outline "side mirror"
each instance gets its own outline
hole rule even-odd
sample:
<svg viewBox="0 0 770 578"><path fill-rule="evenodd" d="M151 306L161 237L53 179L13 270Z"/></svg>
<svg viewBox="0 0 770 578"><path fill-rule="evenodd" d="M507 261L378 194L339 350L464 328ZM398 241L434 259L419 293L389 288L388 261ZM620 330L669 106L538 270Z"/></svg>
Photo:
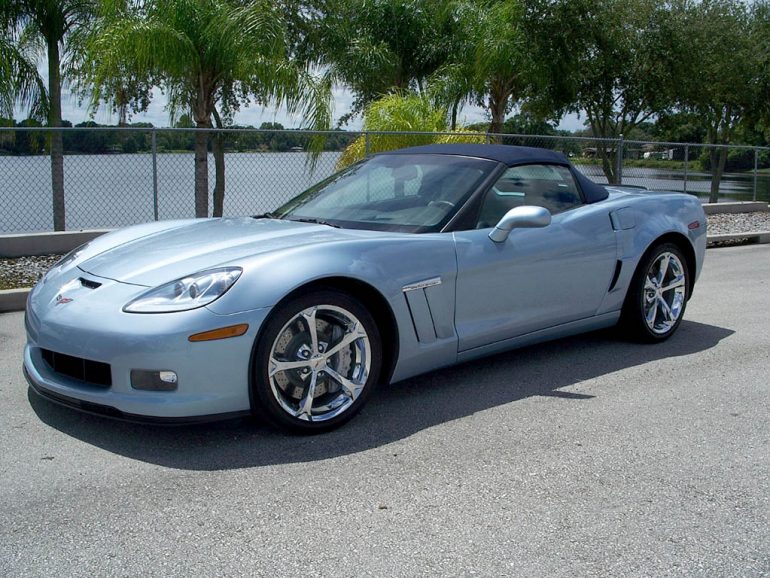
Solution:
<svg viewBox="0 0 770 578"><path fill-rule="evenodd" d="M509 210L501 219L489 234L489 238L496 243L502 243L507 239L511 230L515 228L541 228L550 225L551 221L551 213L546 209L541 207L531 206L521 206Z"/></svg>

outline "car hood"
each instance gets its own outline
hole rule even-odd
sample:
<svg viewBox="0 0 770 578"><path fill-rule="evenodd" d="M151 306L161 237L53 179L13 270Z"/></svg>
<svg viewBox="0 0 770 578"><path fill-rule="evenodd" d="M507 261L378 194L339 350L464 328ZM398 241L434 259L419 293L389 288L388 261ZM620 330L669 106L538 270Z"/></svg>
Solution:
<svg viewBox="0 0 770 578"><path fill-rule="evenodd" d="M188 221L180 226L136 238L107 249L77 264L80 269L93 275L127 283L152 287L177 279L196 272L262 254L306 245L344 240L370 232L336 229L329 226L270 219L237 218L233 219L201 219Z"/></svg>

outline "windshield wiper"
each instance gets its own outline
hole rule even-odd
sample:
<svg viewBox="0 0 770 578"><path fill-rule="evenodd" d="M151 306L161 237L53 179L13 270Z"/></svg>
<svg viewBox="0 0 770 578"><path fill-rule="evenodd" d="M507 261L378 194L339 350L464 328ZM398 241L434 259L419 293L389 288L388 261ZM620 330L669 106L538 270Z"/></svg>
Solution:
<svg viewBox="0 0 770 578"><path fill-rule="evenodd" d="M334 224L321 219L305 217L298 217L296 218L290 218L289 220L306 223L310 223L315 224L324 225L335 228L341 228L340 225Z"/></svg>
<svg viewBox="0 0 770 578"><path fill-rule="evenodd" d="M256 215L253 215L252 218L257 219L264 219L262 218L270 219L274 219L278 218L275 214L268 212L260 214Z"/></svg>

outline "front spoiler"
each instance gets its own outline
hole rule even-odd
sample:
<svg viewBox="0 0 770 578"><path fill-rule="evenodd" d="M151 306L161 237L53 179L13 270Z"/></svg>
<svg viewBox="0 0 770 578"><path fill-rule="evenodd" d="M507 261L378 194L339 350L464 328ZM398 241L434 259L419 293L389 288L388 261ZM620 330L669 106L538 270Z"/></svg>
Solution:
<svg viewBox="0 0 770 578"><path fill-rule="evenodd" d="M122 411L112 406L94 403L78 399L50 391L33 379L23 364L23 374L30 387L38 396L56 404L89 414L132 423L172 426L177 425L185 425L207 423L245 417L252 415L250 410L197 416L171 417L149 416L130 413Z"/></svg>

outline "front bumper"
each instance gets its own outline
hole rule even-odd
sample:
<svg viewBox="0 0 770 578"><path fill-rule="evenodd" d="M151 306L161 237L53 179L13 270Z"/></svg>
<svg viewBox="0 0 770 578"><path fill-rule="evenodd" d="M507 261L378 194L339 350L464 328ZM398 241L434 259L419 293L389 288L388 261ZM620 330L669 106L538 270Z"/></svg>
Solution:
<svg viewBox="0 0 770 578"><path fill-rule="evenodd" d="M121 307L138 288L117 283L109 290L113 299L92 299L84 295L62 305L51 304L44 291L31 293L26 315L27 343L24 353L24 374L34 390L48 399L84 411L132 421L207 421L214 416L228 417L249 412L251 408L249 389L250 360L256 337L269 309L259 309L231 315L219 315L205 308L169 314L131 314L122 312ZM112 384L108 387L99 387L54 371L43 358L42 349L109 364ZM172 391L150 391L133 389L130 378L131 369L158 371L170 370L178 374L178 387ZM192 334L246 322L250 327L244 335L226 339L193 343L187 339Z"/></svg>
<svg viewBox="0 0 770 578"><path fill-rule="evenodd" d="M251 415L250 411L223 413L201 416L177 417L161 417L133 414L121 411L114 407L105 405L97 404L55 393L43 387L31 378L25 366L23 366L23 373L32 390L41 397L54 403L86 413L134 423L138 423L162 425L179 425L196 424L237 418Z"/></svg>

